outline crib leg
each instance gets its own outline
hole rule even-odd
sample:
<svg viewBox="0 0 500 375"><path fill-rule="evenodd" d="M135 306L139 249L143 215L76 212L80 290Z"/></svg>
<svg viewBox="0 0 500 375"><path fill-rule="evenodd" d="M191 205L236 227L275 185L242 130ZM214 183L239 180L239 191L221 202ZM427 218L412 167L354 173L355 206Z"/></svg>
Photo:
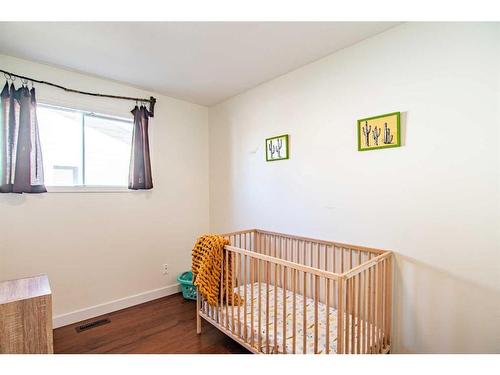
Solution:
<svg viewBox="0 0 500 375"><path fill-rule="evenodd" d="M197 291L196 308L196 317L197 329L197 333L198 335L201 334L201 318L199 313L200 311L200 297L198 292Z"/></svg>

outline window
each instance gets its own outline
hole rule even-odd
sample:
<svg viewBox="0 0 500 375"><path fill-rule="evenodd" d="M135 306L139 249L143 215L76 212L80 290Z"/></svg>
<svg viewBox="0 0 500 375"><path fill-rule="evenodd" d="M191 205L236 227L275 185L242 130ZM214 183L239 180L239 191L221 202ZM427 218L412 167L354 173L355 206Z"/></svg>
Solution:
<svg viewBox="0 0 500 375"><path fill-rule="evenodd" d="M38 104L37 112L44 167L45 186L73 186L126 187L128 183L128 178L133 124L130 120L69 109Z"/></svg>

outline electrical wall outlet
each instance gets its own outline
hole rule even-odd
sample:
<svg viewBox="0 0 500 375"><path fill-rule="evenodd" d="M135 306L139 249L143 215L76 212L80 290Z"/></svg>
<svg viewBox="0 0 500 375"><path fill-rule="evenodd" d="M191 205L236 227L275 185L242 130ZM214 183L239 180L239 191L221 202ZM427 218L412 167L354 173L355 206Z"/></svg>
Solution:
<svg viewBox="0 0 500 375"><path fill-rule="evenodd" d="M165 276L166 275L169 273L168 270L168 264L163 264L162 268L162 272Z"/></svg>

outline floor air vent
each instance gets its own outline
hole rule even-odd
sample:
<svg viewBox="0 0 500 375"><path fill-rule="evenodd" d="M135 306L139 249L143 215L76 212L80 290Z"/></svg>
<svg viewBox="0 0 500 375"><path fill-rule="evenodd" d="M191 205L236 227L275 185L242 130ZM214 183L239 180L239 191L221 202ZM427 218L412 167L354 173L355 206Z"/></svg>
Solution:
<svg viewBox="0 0 500 375"><path fill-rule="evenodd" d="M112 322L110 320L106 318L107 319L102 319L86 323L76 327L76 332L80 333L80 332L84 331L103 325L110 323Z"/></svg>

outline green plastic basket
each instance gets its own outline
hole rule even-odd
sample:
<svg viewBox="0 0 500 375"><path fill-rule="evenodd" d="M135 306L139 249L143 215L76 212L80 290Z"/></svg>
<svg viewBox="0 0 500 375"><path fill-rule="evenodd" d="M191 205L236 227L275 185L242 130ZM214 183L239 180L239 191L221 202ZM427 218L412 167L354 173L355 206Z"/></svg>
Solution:
<svg viewBox="0 0 500 375"><path fill-rule="evenodd" d="M177 280L181 286L182 294L185 299L196 300L196 288L193 284L193 275L191 271L188 271L183 273L177 277Z"/></svg>

